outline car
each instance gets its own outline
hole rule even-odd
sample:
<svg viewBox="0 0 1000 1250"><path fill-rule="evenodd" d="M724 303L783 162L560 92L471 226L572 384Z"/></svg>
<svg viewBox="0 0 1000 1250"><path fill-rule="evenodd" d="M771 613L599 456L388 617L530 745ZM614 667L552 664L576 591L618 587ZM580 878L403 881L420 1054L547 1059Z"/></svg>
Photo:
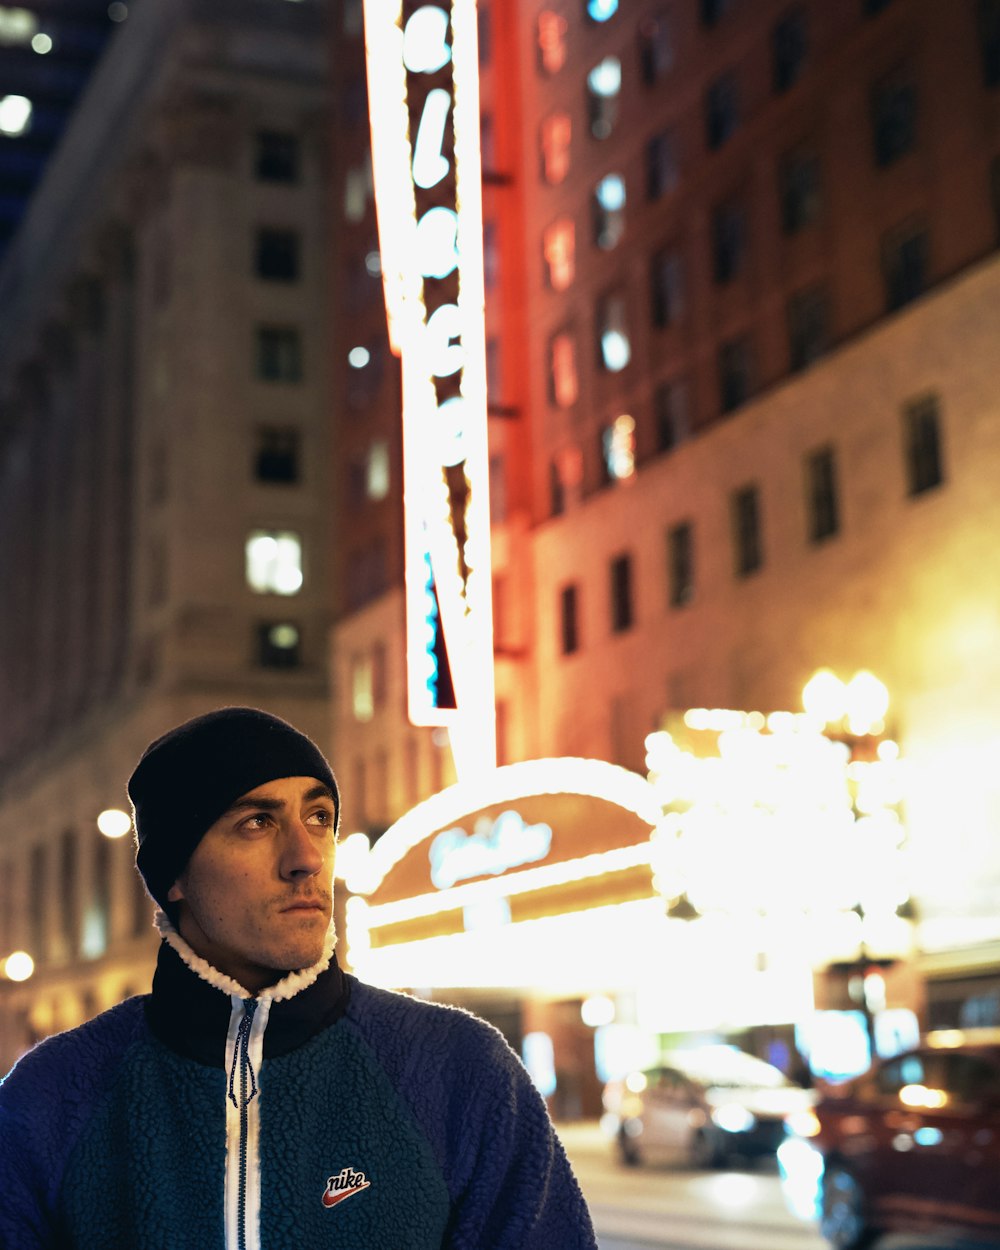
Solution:
<svg viewBox="0 0 1000 1250"><path fill-rule="evenodd" d="M877 1063L861 1077L825 1091L812 1108L792 1116L787 1123L788 1136L778 1150L779 1169L788 1203L800 1216L817 1219L821 1233L836 1250L863 1250L885 1233L928 1234L996 1248L1000 1240L1000 1037L985 1041L957 1033L927 1035L923 1043Z"/></svg>
<svg viewBox="0 0 1000 1250"><path fill-rule="evenodd" d="M713 1044L669 1051L658 1065L629 1075L623 1082L607 1087L605 1095L606 1125L613 1133L621 1162L631 1166L647 1162L685 1162L696 1167L718 1167L738 1157L773 1155L784 1136L784 1126L787 1116L810 1107L814 1094L789 1080L778 1068L729 1044Z"/></svg>

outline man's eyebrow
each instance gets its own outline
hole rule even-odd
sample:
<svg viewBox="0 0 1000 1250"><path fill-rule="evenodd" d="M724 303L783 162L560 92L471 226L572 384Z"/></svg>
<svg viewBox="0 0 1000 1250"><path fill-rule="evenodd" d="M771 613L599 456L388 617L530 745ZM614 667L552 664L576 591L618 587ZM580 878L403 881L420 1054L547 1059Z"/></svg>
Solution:
<svg viewBox="0 0 1000 1250"><path fill-rule="evenodd" d="M285 800L278 798L244 796L234 801L227 809L226 814L250 809L273 811L282 809L285 805ZM324 783L319 783L315 786L310 788L302 797L302 801L312 801L318 798L326 798L334 803L334 797L331 788Z"/></svg>

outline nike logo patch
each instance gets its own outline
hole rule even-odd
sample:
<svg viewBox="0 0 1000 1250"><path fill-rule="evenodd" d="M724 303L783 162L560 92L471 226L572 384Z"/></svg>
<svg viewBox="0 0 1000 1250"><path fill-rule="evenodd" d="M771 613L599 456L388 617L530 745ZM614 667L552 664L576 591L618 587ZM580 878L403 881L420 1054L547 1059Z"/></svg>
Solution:
<svg viewBox="0 0 1000 1250"><path fill-rule="evenodd" d="M325 1208L331 1208L339 1203L369 1187L371 1182L367 1179L365 1173L346 1166L337 1174L328 1178L326 1189L322 1195L322 1202Z"/></svg>

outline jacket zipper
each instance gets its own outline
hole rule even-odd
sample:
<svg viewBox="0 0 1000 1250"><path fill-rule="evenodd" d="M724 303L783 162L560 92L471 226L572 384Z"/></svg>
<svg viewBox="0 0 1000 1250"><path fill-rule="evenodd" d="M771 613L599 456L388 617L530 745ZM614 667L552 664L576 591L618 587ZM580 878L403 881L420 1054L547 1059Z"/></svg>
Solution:
<svg viewBox="0 0 1000 1250"><path fill-rule="evenodd" d="M234 995L227 1040L226 1157L224 1204L225 1250L260 1250L259 1218L260 1200L259 1118L259 1088L257 1078L262 1059L264 1030L269 1012L270 1000L242 999Z"/></svg>

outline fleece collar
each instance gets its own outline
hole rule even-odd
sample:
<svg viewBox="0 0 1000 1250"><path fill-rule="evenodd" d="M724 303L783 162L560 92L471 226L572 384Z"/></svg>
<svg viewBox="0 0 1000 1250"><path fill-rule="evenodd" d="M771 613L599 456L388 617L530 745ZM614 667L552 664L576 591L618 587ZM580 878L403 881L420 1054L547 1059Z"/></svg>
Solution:
<svg viewBox="0 0 1000 1250"><path fill-rule="evenodd" d="M156 925L162 937L152 989L146 1003L147 1020L157 1037L176 1052L210 1066L223 1067L233 997L271 1002L264 1042L264 1059L289 1053L338 1020L346 1011L349 988L334 956L335 936L331 925L320 961L308 968L291 972L274 985L255 995L197 955L162 912L157 912Z"/></svg>

